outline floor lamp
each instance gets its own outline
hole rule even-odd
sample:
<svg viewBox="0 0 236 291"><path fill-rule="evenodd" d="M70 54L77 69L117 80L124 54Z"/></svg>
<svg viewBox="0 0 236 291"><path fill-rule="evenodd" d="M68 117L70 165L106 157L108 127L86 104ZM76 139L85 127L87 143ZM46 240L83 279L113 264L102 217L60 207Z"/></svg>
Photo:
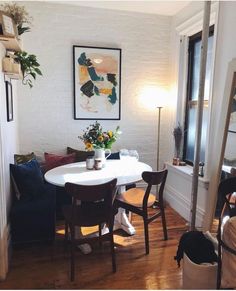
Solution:
<svg viewBox="0 0 236 291"><path fill-rule="evenodd" d="M158 111L158 119L157 136L157 153L156 168L157 172L159 169L159 160L160 144L160 133L161 117L161 109L164 107L157 107ZM158 206L157 207L158 194L159 188L157 185L156 190L156 200L153 206L153 208L157 208Z"/></svg>

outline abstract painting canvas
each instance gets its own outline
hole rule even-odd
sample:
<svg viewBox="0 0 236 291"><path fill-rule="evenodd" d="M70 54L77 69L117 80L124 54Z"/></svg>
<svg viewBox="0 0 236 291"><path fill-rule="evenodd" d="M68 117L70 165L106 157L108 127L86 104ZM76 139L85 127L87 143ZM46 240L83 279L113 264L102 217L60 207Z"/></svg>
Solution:
<svg viewBox="0 0 236 291"><path fill-rule="evenodd" d="M74 119L103 120L120 120L121 84L121 49L113 48L92 47L84 46L73 46L74 88Z"/></svg>

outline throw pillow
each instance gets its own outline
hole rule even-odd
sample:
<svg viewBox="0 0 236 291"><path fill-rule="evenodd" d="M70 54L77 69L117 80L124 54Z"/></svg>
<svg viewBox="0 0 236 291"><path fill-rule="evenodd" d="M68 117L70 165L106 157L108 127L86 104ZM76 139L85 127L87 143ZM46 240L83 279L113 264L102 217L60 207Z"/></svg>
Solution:
<svg viewBox="0 0 236 291"><path fill-rule="evenodd" d="M16 164L20 164L25 163L33 159L36 159L36 157L34 153L34 152L31 153L23 155L25 154L15 154L14 157L14 163Z"/></svg>
<svg viewBox="0 0 236 291"><path fill-rule="evenodd" d="M118 160L116 159L120 159L120 155L119 152L114 152L116 153L111 153L111 155L107 158L108 160L113 159Z"/></svg>
<svg viewBox="0 0 236 291"><path fill-rule="evenodd" d="M74 163L76 161L75 158L75 153L63 156L54 154L44 153L45 161L45 171L47 171L51 169L65 164Z"/></svg>
<svg viewBox="0 0 236 291"><path fill-rule="evenodd" d="M67 154L71 154L74 153L75 155L76 162L79 162L86 161L86 159L90 156L94 156L94 151L83 151L71 148L72 147L67 147Z"/></svg>
<svg viewBox="0 0 236 291"><path fill-rule="evenodd" d="M36 159L32 159L31 161L24 163L18 165L10 164L10 171L18 190L18 195L20 194L21 195L16 198L20 199L27 200L32 200L41 195L44 184L43 178L39 163L38 163Z"/></svg>

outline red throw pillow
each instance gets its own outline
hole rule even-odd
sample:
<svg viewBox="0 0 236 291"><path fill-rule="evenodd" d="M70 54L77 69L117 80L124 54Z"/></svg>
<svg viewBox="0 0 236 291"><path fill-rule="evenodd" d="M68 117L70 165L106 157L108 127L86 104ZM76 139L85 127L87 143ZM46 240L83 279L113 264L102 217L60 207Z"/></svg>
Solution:
<svg viewBox="0 0 236 291"><path fill-rule="evenodd" d="M45 171L47 171L53 168L63 165L76 162L75 161L75 157L76 155L74 153L72 154L62 156L53 154L45 153L44 152L45 162Z"/></svg>

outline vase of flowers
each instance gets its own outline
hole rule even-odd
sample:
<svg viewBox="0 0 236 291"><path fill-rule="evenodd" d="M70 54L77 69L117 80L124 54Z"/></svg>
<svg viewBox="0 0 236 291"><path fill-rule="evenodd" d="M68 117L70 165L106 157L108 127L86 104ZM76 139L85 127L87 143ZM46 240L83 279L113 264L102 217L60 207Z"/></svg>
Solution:
<svg viewBox="0 0 236 291"><path fill-rule="evenodd" d="M77 137L80 139L84 142L86 151L90 151L94 150L95 152L95 158L98 158L102 160L103 167L105 165L105 161L108 156L111 154L111 149L113 144L117 139L121 132L118 125L115 131L107 130L109 131L103 131L103 129L101 125L97 121L89 126L83 131L83 135ZM105 156L106 151L109 154L106 158Z"/></svg>

